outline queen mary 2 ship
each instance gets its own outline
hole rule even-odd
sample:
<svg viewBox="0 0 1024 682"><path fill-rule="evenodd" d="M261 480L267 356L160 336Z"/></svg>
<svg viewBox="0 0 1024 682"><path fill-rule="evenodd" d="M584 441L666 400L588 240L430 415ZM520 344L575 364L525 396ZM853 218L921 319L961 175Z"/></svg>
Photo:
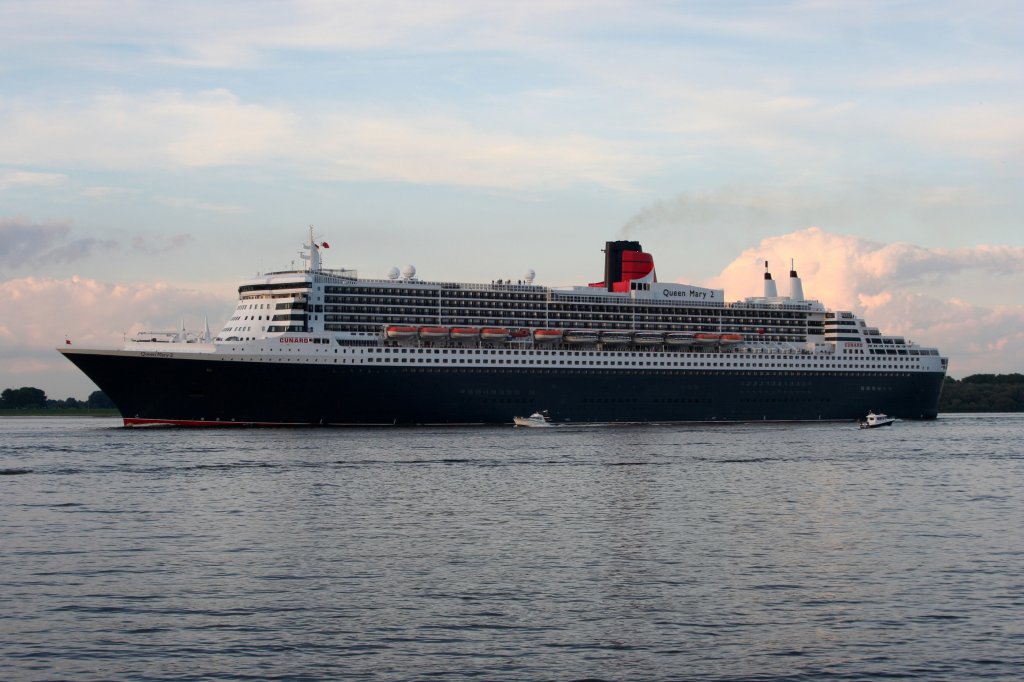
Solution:
<svg viewBox="0 0 1024 682"><path fill-rule="evenodd" d="M531 270L523 280L470 283L419 280L413 267L392 268L386 279L362 279L352 270L324 268L323 247L311 238L302 252L303 269L265 273L240 284L235 312L218 334L142 333L118 349L59 348L116 403L126 425L354 425L511 423L512 416L546 409L552 423L653 422L721 422L857 420L874 408L904 419L935 419L948 360L937 351L879 331L851 312L830 310L803 295L801 280L791 269L788 295L780 295L765 263L764 295L727 303L724 290L657 281L653 258L635 241L606 242L603 282L557 289L536 284Z"/></svg>

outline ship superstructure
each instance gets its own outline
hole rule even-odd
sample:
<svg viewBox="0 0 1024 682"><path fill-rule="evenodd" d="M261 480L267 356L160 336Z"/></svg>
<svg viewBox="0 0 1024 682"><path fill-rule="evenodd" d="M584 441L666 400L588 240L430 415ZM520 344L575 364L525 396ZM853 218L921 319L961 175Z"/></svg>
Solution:
<svg viewBox="0 0 1024 682"><path fill-rule="evenodd" d="M938 351L880 332L849 311L832 311L804 297L801 280L791 266L788 295L780 296L765 263L764 295L727 303L724 290L657 281L653 258L635 241L606 242L604 281L584 286L553 288L535 284L532 270L522 279L476 284L419 280L414 267L393 268L384 279L360 279L355 271L323 268L322 248L311 236L303 252L304 268L263 274L241 283L236 311L216 335L141 336L117 350L59 349L111 396L127 424L297 424L508 423L512 414L547 409L553 422L663 422L783 420L855 420L874 406L904 418L935 418L947 361Z"/></svg>

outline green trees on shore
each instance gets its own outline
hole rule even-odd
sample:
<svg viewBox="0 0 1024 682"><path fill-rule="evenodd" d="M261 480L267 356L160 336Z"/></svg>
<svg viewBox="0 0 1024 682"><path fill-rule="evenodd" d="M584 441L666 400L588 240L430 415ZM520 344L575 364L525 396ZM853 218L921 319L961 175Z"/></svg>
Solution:
<svg viewBox="0 0 1024 682"><path fill-rule="evenodd" d="M0 393L0 409L11 410L71 409L107 409L114 408L113 404L102 391L95 391L84 401L70 397L63 400L48 399L43 390L33 387L22 387L17 389L7 388Z"/></svg>
<svg viewBox="0 0 1024 682"><path fill-rule="evenodd" d="M946 377L940 403L940 412L1017 412L1024 411L1024 375L1018 373L1001 375L985 374L972 375L959 380Z"/></svg>

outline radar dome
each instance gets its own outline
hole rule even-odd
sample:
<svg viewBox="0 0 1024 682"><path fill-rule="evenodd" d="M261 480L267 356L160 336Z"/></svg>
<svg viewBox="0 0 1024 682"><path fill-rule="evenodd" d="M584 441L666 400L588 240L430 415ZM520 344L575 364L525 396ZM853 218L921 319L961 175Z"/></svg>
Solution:
<svg viewBox="0 0 1024 682"><path fill-rule="evenodd" d="M400 275L400 270L396 267L392 266L387 272L387 277L392 280L398 279Z"/></svg>
<svg viewBox="0 0 1024 682"><path fill-rule="evenodd" d="M408 280L414 278L416 274L416 270L414 266L410 264L405 266L402 270L402 277Z"/></svg>
<svg viewBox="0 0 1024 682"><path fill-rule="evenodd" d="M526 274L525 272L524 278L527 284L532 284L534 280L536 275L535 271L531 268L532 269L527 269Z"/></svg>

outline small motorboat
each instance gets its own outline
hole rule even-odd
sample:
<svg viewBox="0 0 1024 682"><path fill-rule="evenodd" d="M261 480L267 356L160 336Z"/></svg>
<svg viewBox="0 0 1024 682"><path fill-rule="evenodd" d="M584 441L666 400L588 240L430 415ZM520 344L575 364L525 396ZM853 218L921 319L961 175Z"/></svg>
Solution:
<svg viewBox="0 0 1024 682"><path fill-rule="evenodd" d="M870 410L864 421L859 422L859 427L863 429L874 428L891 425L896 419L883 413L875 413Z"/></svg>
<svg viewBox="0 0 1024 682"><path fill-rule="evenodd" d="M517 416L513 417L513 421L516 426L529 427L546 427L551 426L550 418L546 410L539 412L535 412L528 417L523 417Z"/></svg>

